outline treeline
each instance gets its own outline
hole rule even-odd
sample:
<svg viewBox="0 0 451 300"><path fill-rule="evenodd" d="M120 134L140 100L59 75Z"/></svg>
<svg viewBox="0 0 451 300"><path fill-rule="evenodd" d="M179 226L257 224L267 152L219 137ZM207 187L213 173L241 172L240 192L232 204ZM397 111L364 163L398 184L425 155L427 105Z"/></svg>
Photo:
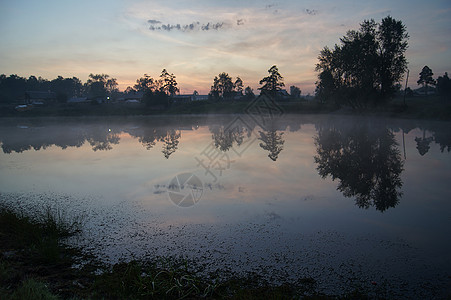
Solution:
<svg viewBox="0 0 451 300"><path fill-rule="evenodd" d="M447 100L451 99L451 81L449 77L447 71L443 76L439 76L436 80L433 78L433 74L432 70L428 66L424 66L422 70L419 74L419 79L417 82L418 85L422 85L423 93L427 95L429 92L429 86L433 86L434 88L433 92L437 91L436 92L445 99ZM408 92L413 93L409 88Z"/></svg>
<svg viewBox="0 0 451 300"><path fill-rule="evenodd" d="M50 81L41 77L36 77L32 75L28 78L21 77L17 75L11 75L7 77L3 73L0 77L0 102L7 103L16 102L18 99L23 98L26 91L40 91L44 92L51 91L56 93L56 97L59 102L66 102L68 97L82 95L87 87L77 77L67 78L60 76Z"/></svg>
<svg viewBox="0 0 451 300"><path fill-rule="evenodd" d="M332 102L338 107L345 105L358 109L366 108L370 105L379 105L387 103L401 88L401 81L407 70L407 61L405 55L408 45L407 41L409 37L402 22L387 16L379 24L372 20L365 20L358 30L349 30L333 48L325 47L320 52L315 70L319 72L315 93L320 102ZM105 99L119 96L117 80L106 74L90 74L86 84L76 77L66 78L59 76L51 81L38 77L32 76L25 78L14 75L0 75L0 102L9 103L21 98L26 91L53 91L59 102L64 102L71 97L83 96L89 99ZM126 89L121 95L135 95L143 102L149 105L158 105L168 107L179 90L175 75L163 69L159 77L154 78L146 74L137 80L135 85ZM214 77L209 94L209 100L231 100L238 99L251 100L256 96L250 86L245 86L239 75L234 79L227 73L223 72ZM286 85L276 65L268 70L269 75L262 78L258 89L262 93L270 96L275 99L300 98L301 90L295 86L290 86L290 94L282 88ZM447 73L434 80L432 70L425 66L420 74L419 84L424 85L425 95L429 85L436 86L438 93L449 99L451 95L451 83ZM193 95L198 95L197 91L193 91ZM412 93L409 87L406 92Z"/></svg>
<svg viewBox="0 0 451 300"><path fill-rule="evenodd" d="M119 92L116 78L113 78L106 74L90 74L87 81L83 84L78 77L66 78L59 76L55 79L51 80L33 76L26 78L15 75L0 75L0 103L13 103L24 98L24 94L29 91L54 92L57 100L62 103L73 97L84 97L101 103L108 99L112 100L124 96L139 98L144 103L149 106L162 106L166 108L170 105L175 95L179 94L178 84L175 75L163 69L159 77L154 78L147 74L137 79L135 85L127 87L123 93ZM217 101L224 100L251 100L255 98L254 90L248 85L245 89L242 79L238 76L234 81L228 73L223 72L214 78L208 97L209 100ZM278 69L274 64L268 71L269 75L260 80L260 91L277 99L287 95L293 98L300 98L301 90L295 86L290 86L290 95L281 93L284 86L283 79ZM198 95L198 91L193 91L193 95Z"/></svg>
<svg viewBox="0 0 451 300"><path fill-rule="evenodd" d="M326 47L320 52L319 59L316 69L319 73L316 91L318 97L322 102L333 101L338 105L349 105L355 108L363 108L371 104L382 104L392 97L397 90L397 86L407 69L407 61L404 54L408 46L406 28L402 23L388 16L378 23L373 20L366 20L360 25L360 29L348 31L346 35L340 39L340 44L331 49Z"/></svg>
<svg viewBox="0 0 451 300"><path fill-rule="evenodd" d="M7 103L15 102L24 97L25 92L29 91L52 92L56 94L56 99L60 102L66 102L69 98L85 96L94 99L100 97L106 97L118 92L116 79L106 74L90 74L86 83L82 83L78 77L66 78L59 76L55 79L49 80L31 75L28 79L14 74L7 77L4 73L0 77L0 102Z"/></svg>
<svg viewBox="0 0 451 300"><path fill-rule="evenodd" d="M409 37L405 25L401 22L388 16L378 23L373 20L365 20L360 26L359 30L348 31L340 40L340 44L336 44L332 50L325 46L318 57L319 62L315 68L319 73L316 85L316 96L322 102L333 102L338 107L346 105L359 109L372 105L379 105L384 104L394 96L401 88L401 81L407 70L407 61L405 55L408 45L407 41ZM428 85L436 86L436 92L445 99L451 99L451 82L447 73L434 80L432 71L429 67L425 66L419 75L418 85L423 85L424 94L428 94ZM408 86L405 90L405 94L412 96L413 92Z"/></svg>
<svg viewBox="0 0 451 300"><path fill-rule="evenodd" d="M125 94L144 93L143 101L150 104L163 103L175 95L179 92L175 74L169 74L164 68L158 80L146 74L142 77L138 79L133 87L127 87ZM235 80L226 72L222 72L213 78L213 82L208 95L210 100L218 101L219 100L232 100L237 99L250 100L256 97L253 90L249 85L244 89L244 84L239 75ZM259 82L262 86L258 88L261 92L276 98L280 98L282 89L284 87L283 78L279 72L278 68L274 65L268 71L269 75L265 77ZM301 90L295 86L290 86L290 96L293 98L300 98ZM198 91L193 91L193 95L198 95Z"/></svg>

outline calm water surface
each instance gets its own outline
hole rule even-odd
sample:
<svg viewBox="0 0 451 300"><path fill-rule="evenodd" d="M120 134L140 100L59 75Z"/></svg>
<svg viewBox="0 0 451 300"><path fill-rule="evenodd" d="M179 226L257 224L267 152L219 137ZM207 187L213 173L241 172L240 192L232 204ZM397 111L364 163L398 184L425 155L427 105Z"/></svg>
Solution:
<svg viewBox="0 0 451 300"><path fill-rule="evenodd" d="M240 272L255 271L276 282L304 277L314 277L318 291L343 292L355 286L364 286L380 295L441 296L451 293L451 127L449 122L433 122L357 117L322 116L288 116L263 122L248 115L224 116L212 115L181 117L41 119L0 121L0 199L29 211L46 204L61 208L70 215L85 215L85 235L75 242L86 246L108 262L159 255L172 255L198 259L212 271L218 268Z"/></svg>

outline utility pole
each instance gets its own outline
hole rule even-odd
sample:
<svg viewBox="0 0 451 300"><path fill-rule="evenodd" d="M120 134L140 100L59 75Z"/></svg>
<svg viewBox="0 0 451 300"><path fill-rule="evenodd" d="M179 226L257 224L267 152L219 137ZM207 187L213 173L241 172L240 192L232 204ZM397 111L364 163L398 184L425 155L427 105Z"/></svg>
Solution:
<svg viewBox="0 0 451 300"><path fill-rule="evenodd" d="M405 107L406 105L406 99L405 101L406 97L406 91L408 83L409 75L409 70L408 68L407 73L406 82L405 87L403 101Z"/></svg>

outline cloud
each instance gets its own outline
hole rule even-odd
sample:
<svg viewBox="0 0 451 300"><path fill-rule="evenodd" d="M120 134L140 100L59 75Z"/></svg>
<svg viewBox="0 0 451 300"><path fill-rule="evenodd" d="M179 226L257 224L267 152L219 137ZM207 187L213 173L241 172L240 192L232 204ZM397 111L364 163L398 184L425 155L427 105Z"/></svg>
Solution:
<svg viewBox="0 0 451 300"><path fill-rule="evenodd" d="M209 29L217 30L222 28L224 24L223 22L219 23L207 23L207 24L202 26L201 29L204 30L211 30Z"/></svg>
<svg viewBox="0 0 451 300"><path fill-rule="evenodd" d="M159 24L162 22L160 21L151 19L147 21L149 24Z"/></svg>
<svg viewBox="0 0 451 300"><path fill-rule="evenodd" d="M237 26L245 25L244 24L244 19L238 19L237 22Z"/></svg>
<svg viewBox="0 0 451 300"><path fill-rule="evenodd" d="M223 29L227 26L225 22L209 22L201 24L198 20L189 24L164 24L160 21L151 19L151 20L146 21L150 24L149 29L153 31L179 31L184 32L197 31L201 31L218 30Z"/></svg>
<svg viewBox="0 0 451 300"><path fill-rule="evenodd" d="M317 15L318 13L318 11L314 9L305 9L305 13L307 13L309 15Z"/></svg>

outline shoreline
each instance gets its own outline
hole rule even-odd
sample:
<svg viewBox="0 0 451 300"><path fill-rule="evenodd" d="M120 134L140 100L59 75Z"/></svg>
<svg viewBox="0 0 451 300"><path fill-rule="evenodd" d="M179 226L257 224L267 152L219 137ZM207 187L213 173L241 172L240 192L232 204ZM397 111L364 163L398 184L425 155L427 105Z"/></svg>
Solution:
<svg viewBox="0 0 451 300"><path fill-rule="evenodd" d="M312 278L298 278L296 283L284 282L277 284L270 283L262 276L254 272L241 275L225 270L218 269L214 272L207 275L202 272L202 262L180 257L156 257L138 260L122 261L112 264L104 263L81 247L71 246L65 242L67 237L78 236L82 233L76 224L64 219L58 219L58 211L48 209L45 216L35 216L16 211L1 202L0 207L0 271L0 293L7 299L87 299L97 298L116 299L172 299L176 298L237 299L254 299L271 298L290 299L300 297L304 299L316 299L320 297L344 299L350 297L366 298L369 291L355 287L353 291L345 295L326 295L316 289L317 282Z"/></svg>
<svg viewBox="0 0 451 300"><path fill-rule="evenodd" d="M214 114L219 115L244 114L252 102L239 101L225 102L198 101L184 104L174 104L170 108L158 110L141 104L129 105L114 103L94 105L90 104L60 104L44 107L37 107L31 110L21 112L14 110L13 105L6 105L0 106L0 119L15 118L60 117L103 117L156 116L177 116L182 115L190 116ZM425 96L421 97L407 98L406 106L400 96L384 106L372 107L362 110L356 110L349 107L336 108L332 103L321 104L315 101L276 102L275 103L283 114L290 115L316 115L320 114L341 115L359 115L407 119L441 120L446 121L451 121L451 101L445 101L437 96Z"/></svg>

